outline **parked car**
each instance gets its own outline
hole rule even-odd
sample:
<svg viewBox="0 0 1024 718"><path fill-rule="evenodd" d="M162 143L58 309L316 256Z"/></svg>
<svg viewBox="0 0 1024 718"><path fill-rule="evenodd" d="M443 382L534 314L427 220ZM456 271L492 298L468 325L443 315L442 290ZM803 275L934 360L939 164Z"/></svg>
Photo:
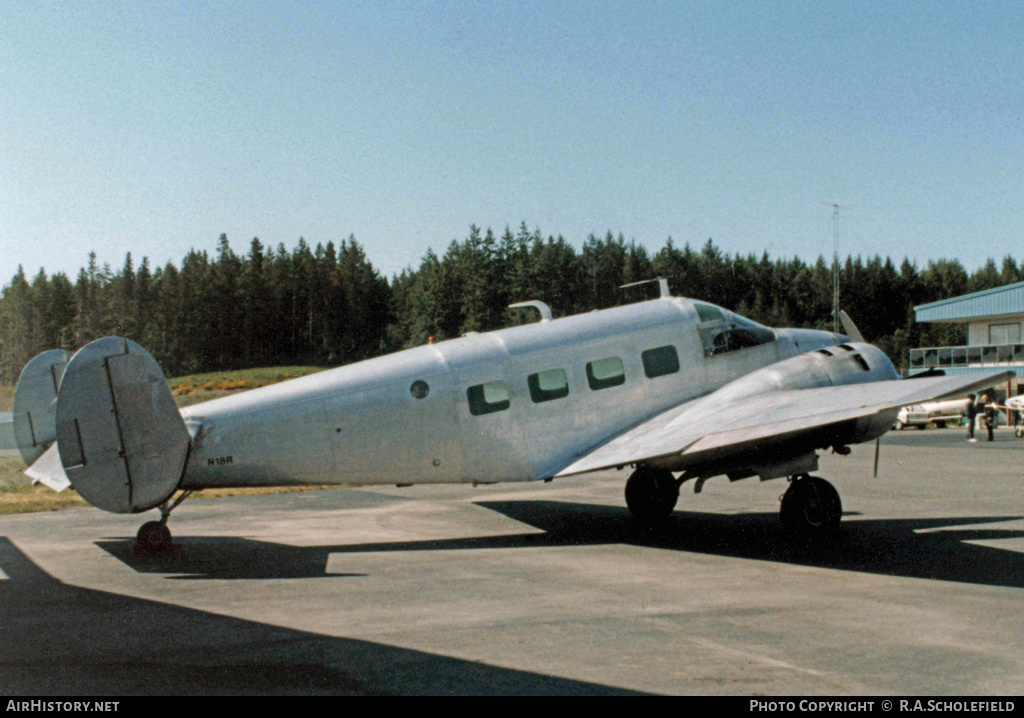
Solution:
<svg viewBox="0 0 1024 718"><path fill-rule="evenodd" d="M902 407L893 428L900 430L907 426L915 426L920 429L924 429L929 423L934 423L937 427L942 428L951 423L958 424L966 414L966 408L970 400L968 398L933 402L929 402Z"/></svg>

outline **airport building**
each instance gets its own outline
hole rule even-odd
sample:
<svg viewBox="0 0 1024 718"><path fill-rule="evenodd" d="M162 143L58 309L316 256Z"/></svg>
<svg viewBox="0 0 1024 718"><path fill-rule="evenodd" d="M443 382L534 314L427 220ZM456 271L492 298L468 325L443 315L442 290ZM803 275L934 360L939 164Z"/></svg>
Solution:
<svg viewBox="0 0 1024 718"><path fill-rule="evenodd" d="M909 374L913 375L934 369L941 369L947 374L965 374L1007 368L1017 375L1004 390L1010 395L1018 394L1018 382L1024 375L1024 281L914 307L916 322L960 323L967 325L967 346L914 348L910 350Z"/></svg>

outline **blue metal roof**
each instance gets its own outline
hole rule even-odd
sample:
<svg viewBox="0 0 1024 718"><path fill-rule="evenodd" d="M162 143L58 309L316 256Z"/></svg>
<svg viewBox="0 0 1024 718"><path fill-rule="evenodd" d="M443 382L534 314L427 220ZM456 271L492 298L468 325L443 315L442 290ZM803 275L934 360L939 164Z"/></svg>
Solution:
<svg viewBox="0 0 1024 718"><path fill-rule="evenodd" d="M916 322L947 322L964 321L975 318L1017 314L1024 314L1024 281L995 288L914 307Z"/></svg>
<svg viewBox="0 0 1024 718"><path fill-rule="evenodd" d="M995 370L1006 370L1015 372L1018 377L1024 375L1024 367L1013 365L1000 365L998 366L955 367L941 367L941 370L948 376L961 376L975 374L989 373ZM928 369L912 369L908 371L908 376L913 376L917 374L924 373Z"/></svg>

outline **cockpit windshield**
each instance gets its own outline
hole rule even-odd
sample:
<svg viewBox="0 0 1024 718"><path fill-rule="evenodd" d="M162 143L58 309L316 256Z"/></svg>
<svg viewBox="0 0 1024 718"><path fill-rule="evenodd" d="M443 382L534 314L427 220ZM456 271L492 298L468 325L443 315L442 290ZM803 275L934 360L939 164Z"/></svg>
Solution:
<svg viewBox="0 0 1024 718"><path fill-rule="evenodd" d="M705 356L715 356L772 342L776 339L774 331L751 320L713 305L694 302L699 321L698 328Z"/></svg>

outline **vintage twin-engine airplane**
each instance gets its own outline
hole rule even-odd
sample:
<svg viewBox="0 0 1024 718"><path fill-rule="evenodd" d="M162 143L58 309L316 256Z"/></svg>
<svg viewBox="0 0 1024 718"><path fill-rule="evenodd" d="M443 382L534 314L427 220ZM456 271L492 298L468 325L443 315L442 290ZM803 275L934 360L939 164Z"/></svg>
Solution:
<svg viewBox="0 0 1024 718"><path fill-rule="evenodd" d="M1019 438L1024 438L1024 418L1021 417L1024 415L1024 395L1020 395L1007 398L1004 408L1011 413L1015 435Z"/></svg>
<svg viewBox="0 0 1024 718"><path fill-rule="evenodd" d="M672 513L682 484L693 479L698 493L708 477L793 479L781 502L782 524L800 536L818 536L837 528L842 512L839 495L828 481L807 475L818 468L818 450L849 453L849 445L876 439L891 428L901 406L990 385L1007 374L901 380L883 351L865 342L850 322L846 335L808 329L770 329L717 306L669 295L666 281L660 280L661 298L556 320L542 301L517 304L539 309L541 322L434 343L178 410L158 363L134 341L113 337L93 341L71 356L59 349L41 354L24 368L16 390L13 423L28 475L58 489L70 485L92 505L111 512L136 513L159 507L162 516L139 529L139 546L158 549L170 544L169 513L192 491L212 487L347 483L358 485L549 480L614 467L635 466L625 485L625 500L633 515L649 521Z"/></svg>

